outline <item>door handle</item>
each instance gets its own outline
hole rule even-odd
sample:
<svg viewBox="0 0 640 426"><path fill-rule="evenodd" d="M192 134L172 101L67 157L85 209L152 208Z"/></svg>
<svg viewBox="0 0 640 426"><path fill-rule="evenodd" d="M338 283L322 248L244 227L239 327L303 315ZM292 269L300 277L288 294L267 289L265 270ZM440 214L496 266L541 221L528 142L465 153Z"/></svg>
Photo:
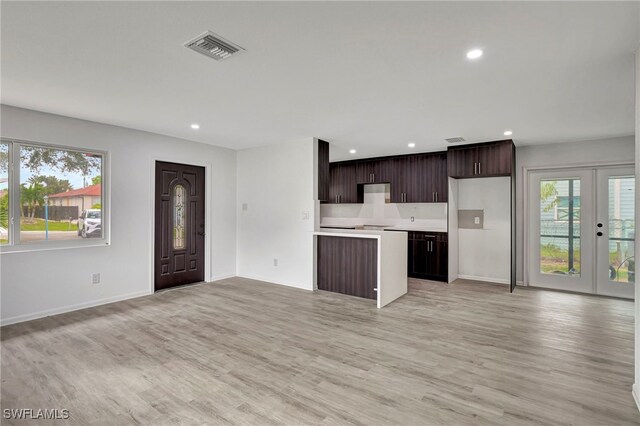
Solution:
<svg viewBox="0 0 640 426"><path fill-rule="evenodd" d="M435 192L435 201L438 202L438 192Z"/></svg>
<svg viewBox="0 0 640 426"><path fill-rule="evenodd" d="M478 162L478 173L480 176L481 172L481 164L482 163Z"/></svg>
<svg viewBox="0 0 640 426"><path fill-rule="evenodd" d="M474 162L474 175L478 174L477 173L477 163Z"/></svg>

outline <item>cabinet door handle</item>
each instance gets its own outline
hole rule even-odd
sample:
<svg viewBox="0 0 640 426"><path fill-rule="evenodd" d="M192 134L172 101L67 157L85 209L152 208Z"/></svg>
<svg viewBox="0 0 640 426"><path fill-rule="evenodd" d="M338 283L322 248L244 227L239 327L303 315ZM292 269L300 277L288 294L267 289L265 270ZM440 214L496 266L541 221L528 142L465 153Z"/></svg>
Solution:
<svg viewBox="0 0 640 426"><path fill-rule="evenodd" d="M438 202L438 192L436 192L435 195L435 201Z"/></svg>
<svg viewBox="0 0 640 426"><path fill-rule="evenodd" d="M478 163L474 162L474 175L478 174L477 173L477 164Z"/></svg>
<svg viewBox="0 0 640 426"><path fill-rule="evenodd" d="M372 173L372 178L371 182L374 183L375 181L375 173Z"/></svg>
<svg viewBox="0 0 640 426"><path fill-rule="evenodd" d="M481 164L479 161L478 166L478 173L480 176L481 172Z"/></svg>

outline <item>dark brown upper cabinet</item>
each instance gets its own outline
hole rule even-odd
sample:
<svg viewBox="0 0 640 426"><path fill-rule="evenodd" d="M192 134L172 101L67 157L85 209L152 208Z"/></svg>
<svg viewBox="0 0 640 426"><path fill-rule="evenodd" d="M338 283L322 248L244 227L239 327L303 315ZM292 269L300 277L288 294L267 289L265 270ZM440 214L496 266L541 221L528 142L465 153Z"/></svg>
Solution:
<svg viewBox="0 0 640 426"><path fill-rule="evenodd" d="M391 201L398 203L422 203L447 202L448 198L447 161L447 152L442 152L404 156L396 158L394 164L396 171L391 187Z"/></svg>
<svg viewBox="0 0 640 426"><path fill-rule="evenodd" d="M362 184L390 183L392 178L392 170L390 169L390 165L386 158L379 158L381 159L364 160L356 161L356 183Z"/></svg>
<svg viewBox="0 0 640 426"><path fill-rule="evenodd" d="M331 181L329 203L363 203L364 184L390 183L391 203L421 203L448 202L447 152L432 153L387 157L365 160L348 161L330 164L330 177Z"/></svg>
<svg viewBox="0 0 640 426"><path fill-rule="evenodd" d="M318 173L318 189L317 200L326 202L330 200L330 172L329 149L329 143L318 139L317 151Z"/></svg>
<svg viewBox="0 0 640 426"><path fill-rule="evenodd" d="M361 186L357 185L356 180L356 164L351 162L330 163L330 176L329 203L363 203L363 196Z"/></svg>
<svg viewBox="0 0 640 426"><path fill-rule="evenodd" d="M514 167L513 160L513 154L515 147L512 140L499 141L453 147L449 147L447 154L448 160L448 176L455 178L469 178L486 177L511 176Z"/></svg>

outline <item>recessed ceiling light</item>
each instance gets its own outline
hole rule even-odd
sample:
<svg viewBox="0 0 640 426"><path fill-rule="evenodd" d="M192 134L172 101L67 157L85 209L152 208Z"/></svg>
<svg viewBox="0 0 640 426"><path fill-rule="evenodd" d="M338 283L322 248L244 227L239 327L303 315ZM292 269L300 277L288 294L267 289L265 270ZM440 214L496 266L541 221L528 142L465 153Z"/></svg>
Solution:
<svg viewBox="0 0 640 426"><path fill-rule="evenodd" d="M349 152L351 154L355 154L356 152L356 150L354 149L350 149Z"/></svg>
<svg viewBox="0 0 640 426"><path fill-rule="evenodd" d="M508 130L504 132L504 135L506 136L510 136L514 133L510 130Z"/></svg>
<svg viewBox="0 0 640 426"><path fill-rule="evenodd" d="M192 125L191 123L191 128L195 130L199 129L200 128L199 124L193 123Z"/></svg>
<svg viewBox="0 0 640 426"><path fill-rule="evenodd" d="M409 148L413 148L417 145L413 142L409 142L408 145Z"/></svg>
<svg viewBox="0 0 640 426"><path fill-rule="evenodd" d="M483 55L483 51L479 49L474 49L467 52L467 55L466 55L468 59L476 59L482 56Z"/></svg>

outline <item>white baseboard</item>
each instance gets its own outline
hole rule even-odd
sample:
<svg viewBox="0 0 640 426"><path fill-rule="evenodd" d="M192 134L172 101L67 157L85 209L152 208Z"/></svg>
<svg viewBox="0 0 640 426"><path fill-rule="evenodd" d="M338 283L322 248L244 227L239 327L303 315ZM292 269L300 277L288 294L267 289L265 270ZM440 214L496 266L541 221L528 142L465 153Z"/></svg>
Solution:
<svg viewBox="0 0 640 426"><path fill-rule="evenodd" d="M636 384L635 383L632 387L632 394L638 408L640 411L640 387Z"/></svg>
<svg viewBox="0 0 640 426"><path fill-rule="evenodd" d="M225 279L232 278L236 277L238 275L232 274L228 274L230 275L225 275L215 276L211 278L211 282L213 282Z"/></svg>
<svg viewBox="0 0 640 426"><path fill-rule="evenodd" d="M289 283L275 281L261 277L254 276L248 275L236 275L240 278L251 279L251 280L262 281L267 283L280 285L295 288L309 291L313 291L313 285L311 282L311 285L307 287L308 286L301 286Z"/></svg>
<svg viewBox="0 0 640 426"><path fill-rule="evenodd" d="M510 285L510 280L506 279L496 278L477 276L459 274L457 278L464 279L478 281L493 283L500 284Z"/></svg>
<svg viewBox="0 0 640 426"><path fill-rule="evenodd" d="M65 313L83 309L107 304L116 302L135 298L152 294L152 292L145 290L146 291L137 292L101 299L91 301L42 311L28 314L20 315L3 319L0 320L0 326L8 325L27 321Z"/></svg>

